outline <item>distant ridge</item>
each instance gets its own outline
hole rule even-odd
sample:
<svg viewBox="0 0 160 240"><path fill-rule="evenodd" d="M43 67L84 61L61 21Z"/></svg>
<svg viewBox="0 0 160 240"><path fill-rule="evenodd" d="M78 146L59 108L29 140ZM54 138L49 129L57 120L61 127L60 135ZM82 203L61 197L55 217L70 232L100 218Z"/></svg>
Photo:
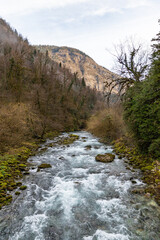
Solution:
<svg viewBox="0 0 160 240"><path fill-rule="evenodd" d="M116 74L101 66L96 63L93 59L83 52L77 49L69 47L64 46L60 47L56 46L41 45L37 46L36 46L40 51L44 53L47 51L51 59L52 59L63 66L64 66L69 69L73 73L78 73L78 77L80 78L84 78L86 85L101 92L105 94L107 90L105 87L105 82L108 81L110 82L112 79L116 77ZM116 89L114 93L117 93Z"/></svg>

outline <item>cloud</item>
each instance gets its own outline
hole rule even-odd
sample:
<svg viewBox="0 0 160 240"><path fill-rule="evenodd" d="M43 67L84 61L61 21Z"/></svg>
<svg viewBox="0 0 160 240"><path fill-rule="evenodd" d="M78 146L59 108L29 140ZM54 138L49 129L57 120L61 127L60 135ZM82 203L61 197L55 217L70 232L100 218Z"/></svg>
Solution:
<svg viewBox="0 0 160 240"><path fill-rule="evenodd" d="M86 12L83 16L83 17L90 16L103 16L108 13L121 13L123 12L119 9L110 7L111 8L107 7L103 8L105 7L101 8L91 11Z"/></svg>
<svg viewBox="0 0 160 240"><path fill-rule="evenodd" d="M34 11L38 11L42 9L61 8L66 6L73 5L80 3L83 3L90 2L90 0L59 0L61 1L53 0L29 0L25 1L21 0L2 0L1 5L1 14L17 14L15 13L22 14L29 13Z"/></svg>
<svg viewBox="0 0 160 240"><path fill-rule="evenodd" d="M61 1L53 0L29 0L25 1L21 0L1 0L1 13L3 17L3 15L18 14L28 14L32 12L41 10L59 8L63 8L71 6L75 6L81 4L86 6L86 17L87 15L88 10L90 10L90 16L102 16L110 12L121 12L123 8L135 8L141 6L147 6L151 4L153 4L153 0L102 0L96 1L98 0L59 0Z"/></svg>
<svg viewBox="0 0 160 240"><path fill-rule="evenodd" d="M135 8L144 6L148 6L146 7L153 5L153 0L152 2L149 0L133 0L135 1L131 0L128 0L128 1L125 8Z"/></svg>
<svg viewBox="0 0 160 240"><path fill-rule="evenodd" d="M157 21L159 17L160 0L58 0L0 0L1 6L0 15L12 24L23 36L27 37L32 44L50 44L62 46L65 45L77 48L87 53L100 64L107 67L112 65L112 61L105 50L106 48L111 48L113 43L119 42L119 40L128 35L132 35L136 34L148 41L159 31Z"/></svg>

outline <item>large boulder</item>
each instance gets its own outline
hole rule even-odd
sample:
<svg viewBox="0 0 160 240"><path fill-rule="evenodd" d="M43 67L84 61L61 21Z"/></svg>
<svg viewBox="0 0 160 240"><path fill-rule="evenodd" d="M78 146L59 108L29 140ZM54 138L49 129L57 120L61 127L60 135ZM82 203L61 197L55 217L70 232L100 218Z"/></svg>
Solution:
<svg viewBox="0 0 160 240"><path fill-rule="evenodd" d="M97 160L95 161L98 161L106 163L111 162L115 159L115 155L110 153L105 153L107 154L98 154L95 159Z"/></svg>

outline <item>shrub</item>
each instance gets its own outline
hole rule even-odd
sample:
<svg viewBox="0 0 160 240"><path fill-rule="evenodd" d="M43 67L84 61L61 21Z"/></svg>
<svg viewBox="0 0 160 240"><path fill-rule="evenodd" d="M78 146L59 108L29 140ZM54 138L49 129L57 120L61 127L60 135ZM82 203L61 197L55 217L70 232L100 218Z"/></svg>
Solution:
<svg viewBox="0 0 160 240"><path fill-rule="evenodd" d="M113 106L107 109L102 110L90 118L88 122L87 123L87 130L99 137L103 138L105 141L109 142L113 140L115 140L121 137L125 134L125 127L122 114L122 107L119 105L115 105L117 106Z"/></svg>

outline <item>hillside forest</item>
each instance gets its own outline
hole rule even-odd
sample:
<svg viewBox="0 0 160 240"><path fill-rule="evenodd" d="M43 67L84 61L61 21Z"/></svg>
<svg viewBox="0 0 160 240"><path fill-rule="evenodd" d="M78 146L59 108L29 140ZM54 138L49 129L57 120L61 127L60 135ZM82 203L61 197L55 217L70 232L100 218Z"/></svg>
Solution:
<svg viewBox="0 0 160 240"><path fill-rule="evenodd" d="M13 29L2 19L0 21L1 26L0 49L0 126L0 152L2 153L7 151L13 147L21 147L26 142L41 139L50 132L57 131L72 131L84 128L86 120L96 107L98 108L98 102L101 101L101 96L97 91L86 86L84 79L79 79L77 73L73 74L67 69L49 58L47 50L44 54L29 44L27 39L25 39Z"/></svg>

